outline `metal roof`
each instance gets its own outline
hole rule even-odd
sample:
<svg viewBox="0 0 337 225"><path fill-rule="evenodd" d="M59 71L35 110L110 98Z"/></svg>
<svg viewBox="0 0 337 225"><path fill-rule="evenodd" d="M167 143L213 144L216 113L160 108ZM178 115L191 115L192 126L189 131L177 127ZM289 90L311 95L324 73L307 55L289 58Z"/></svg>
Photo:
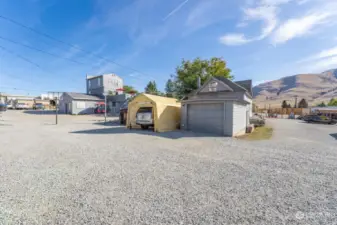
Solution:
<svg viewBox="0 0 337 225"><path fill-rule="evenodd" d="M253 96L252 89L252 80L242 80L244 81L239 81L233 82L244 88L248 91L251 96Z"/></svg>
<svg viewBox="0 0 337 225"><path fill-rule="evenodd" d="M223 82L233 89L235 93L236 92L241 91L246 91L252 98L252 81L250 80L238 81L234 82L224 77L218 76L213 77Z"/></svg>
<svg viewBox="0 0 337 225"><path fill-rule="evenodd" d="M65 92L65 94L66 94L72 98L76 100L92 100L94 101L98 100L102 100L104 99L93 95L89 95L82 93L69 92Z"/></svg>

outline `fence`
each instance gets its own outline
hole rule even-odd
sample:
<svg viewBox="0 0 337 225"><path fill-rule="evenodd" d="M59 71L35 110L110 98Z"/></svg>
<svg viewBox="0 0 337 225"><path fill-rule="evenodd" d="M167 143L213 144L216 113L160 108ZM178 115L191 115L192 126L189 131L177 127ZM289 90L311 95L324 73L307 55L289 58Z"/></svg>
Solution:
<svg viewBox="0 0 337 225"><path fill-rule="evenodd" d="M258 112L261 113L275 114L284 115L289 115L293 113L295 115L305 115L310 114L310 109L308 108L273 108L271 109L258 109Z"/></svg>

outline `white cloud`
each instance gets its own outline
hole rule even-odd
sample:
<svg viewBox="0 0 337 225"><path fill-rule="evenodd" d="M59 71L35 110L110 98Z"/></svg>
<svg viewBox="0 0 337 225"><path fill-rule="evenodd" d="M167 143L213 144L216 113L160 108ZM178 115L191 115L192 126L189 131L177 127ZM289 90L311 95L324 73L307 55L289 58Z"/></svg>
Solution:
<svg viewBox="0 0 337 225"><path fill-rule="evenodd" d="M215 23L223 20L229 17L230 12L228 10L228 5L225 1L221 0L200 0L196 5L190 12L187 17L186 24L185 24L190 30L191 31L195 31L206 27ZM226 12L228 13L223 13Z"/></svg>
<svg viewBox="0 0 337 225"><path fill-rule="evenodd" d="M306 4L307 3L311 1L312 0L299 0L298 3L300 5Z"/></svg>
<svg viewBox="0 0 337 225"><path fill-rule="evenodd" d="M308 71L317 72L319 72L327 70L332 68L336 68L337 66L337 56L335 56L327 59L323 59L317 62L313 63L310 64L307 68Z"/></svg>
<svg viewBox="0 0 337 225"><path fill-rule="evenodd" d="M251 41L251 40L245 38L244 34L228 34L220 38L220 42L223 44L233 46L245 44Z"/></svg>
<svg viewBox="0 0 337 225"><path fill-rule="evenodd" d="M260 3L260 4L265 5L279 5L287 3L293 0L261 0Z"/></svg>
<svg viewBox="0 0 337 225"><path fill-rule="evenodd" d="M310 33L317 25L324 24L329 16L329 13L322 13L318 14L312 14L302 17L288 20L279 27L273 35L272 40L273 43L275 44L279 43L283 43L289 40L300 37L305 36L305 35Z"/></svg>
<svg viewBox="0 0 337 225"><path fill-rule="evenodd" d="M239 23L240 24L247 24L247 22L252 21L262 20L263 21L263 25L260 34L257 36L252 38L248 38L243 34L239 33L235 34L227 34L221 37L220 40L221 43L227 45L241 45L246 44L253 41L261 40L265 38L270 35L277 25L277 8L275 7L259 6L261 7L243 9L245 10L244 11L245 17L243 22Z"/></svg>
<svg viewBox="0 0 337 225"><path fill-rule="evenodd" d="M272 80L260 80L258 81L253 81L253 86L257 86L257 85L270 82Z"/></svg>
<svg viewBox="0 0 337 225"><path fill-rule="evenodd" d="M260 6L262 7L244 9L244 12L246 16L245 20L261 20L265 23L263 24L261 34L256 38L254 39L258 40L261 40L268 36L275 28L277 25L277 9L276 7L268 6L270 7L264 6Z"/></svg>
<svg viewBox="0 0 337 225"><path fill-rule="evenodd" d="M318 53L301 60L296 63L302 63L316 60L321 59L327 58L335 56L337 56L337 46L329 49L327 49L322 51Z"/></svg>
<svg viewBox="0 0 337 225"><path fill-rule="evenodd" d="M292 39L305 36L312 33L321 25L329 26L329 21L331 27L335 25L334 19L337 17L337 4L336 0L326 0L322 1L318 0L247 0L246 4L248 7L243 10L244 14L244 18L238 23L237 27L241 28L246 27L255 21L262 21L263 23L260 34L252 37L247 37L247 34L241 33L235 35L234 44L245 44L250 42L262 40L268 37L271 37L271 42L274 44L284 43ZM297 3L296 7L300 7L297 13L301 11L301 9L308 9L308 4L310 8L305 15L286 20L278 28L279 22L278 14L281 12L281 7L288 3ZM227 39L227 37L232 38L233 34L225 35L219 40ZM221 43L225 44L232 43L226 41L221 41Z"/></svg>

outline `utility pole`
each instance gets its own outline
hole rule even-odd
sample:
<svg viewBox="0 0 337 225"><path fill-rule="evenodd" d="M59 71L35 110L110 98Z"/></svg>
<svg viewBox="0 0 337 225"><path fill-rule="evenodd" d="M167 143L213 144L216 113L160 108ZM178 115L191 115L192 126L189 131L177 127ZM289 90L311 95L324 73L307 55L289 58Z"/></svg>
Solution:
<svg viewBox="0 0 337 225"><path fill-rule="evenodd" d="M52 98L54 99L55 103L55 108L56 106L55 113L55 124L58 125L58 115L59 103L60 93L62 94L63 92L49 92L47 93L52 94Z"/></svg>
<svg viewBox="0 0 337 225"><path fill-rule="evenodd" d="M106 120L104 120L106 124L107 120L107 96L108 94L107 93L103 93L104 97L105 104L104 108L105 107L104 115L105 119Z"/></svg>

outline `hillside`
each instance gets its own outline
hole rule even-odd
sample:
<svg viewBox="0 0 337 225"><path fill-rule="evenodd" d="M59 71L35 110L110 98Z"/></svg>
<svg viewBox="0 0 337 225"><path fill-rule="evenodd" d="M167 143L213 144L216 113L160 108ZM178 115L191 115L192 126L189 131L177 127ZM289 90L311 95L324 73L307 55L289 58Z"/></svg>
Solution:
<svg viewBox="0 0 337 225"><path fill-rule="evenodd" d="M260 108L271 107L280 107L283 100L287 100L293 106L295 102L295 96L298 96L298 102L304 97L309 103L309 105L314 105L323 101L328 102L332 98L337 96L337 69L333 69L319 74L302 74L291 76L285 77L278 80L268 82L260 84L254 87L253 90L255 102Z"/></svg>

